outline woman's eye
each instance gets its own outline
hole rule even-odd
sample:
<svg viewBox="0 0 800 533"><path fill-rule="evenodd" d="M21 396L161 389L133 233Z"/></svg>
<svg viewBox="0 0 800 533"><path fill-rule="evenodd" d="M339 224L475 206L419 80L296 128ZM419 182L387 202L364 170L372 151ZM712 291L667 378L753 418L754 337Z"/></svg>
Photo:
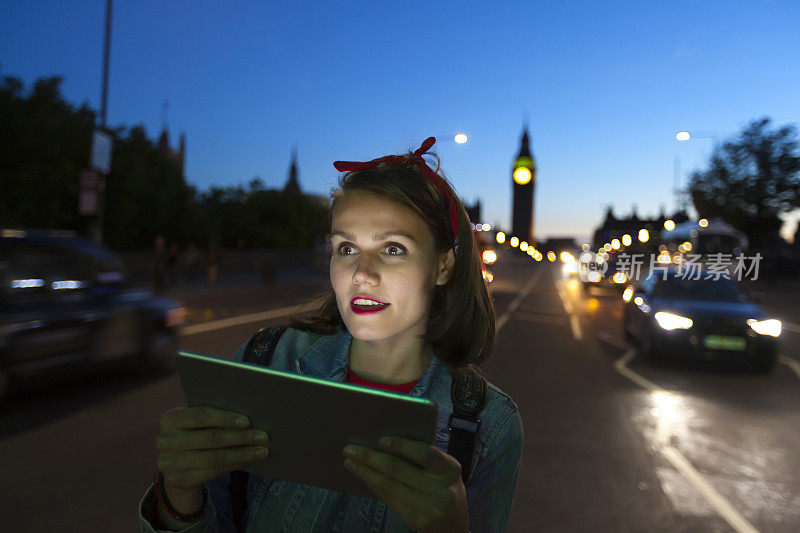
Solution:
<svg viewBox="0 0 800 533"><path fill-rule="evenodd" d="M385 248L388 250L396 250L396 253L393 253L389 252L389 255L402 255L405 251L403 247L398 245L389 245Z"/></svg>
<svg viewBox="0 0 800 533"><path fill-rule="evenodd" d="M340 255L350 255L346 253L344 253L341 251L345 248L350 248L350 246L346 244L341 244L337 249L337 253Z"/></svg>
<svg viewBox="0 0 800 533"><path fill-rule="evenodd" d="M397 256L405 254L407 252L403 246L396 244L390 244L384 248L389 256ZM337 253L344 256L353 254L344 251L352 246L348 244L341 244L337 249Z"/></svg>

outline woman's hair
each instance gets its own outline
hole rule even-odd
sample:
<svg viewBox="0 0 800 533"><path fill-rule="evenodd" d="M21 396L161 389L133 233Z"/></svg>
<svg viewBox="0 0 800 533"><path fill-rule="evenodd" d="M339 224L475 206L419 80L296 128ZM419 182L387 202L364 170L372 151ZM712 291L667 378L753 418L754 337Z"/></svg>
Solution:
<svg viewBox="0 0 800 533"><path fill-rule="evenodd" d="M494 307L481 271L479 253L469 218L462 203L441 171L437 154L429 153L436 161L435 172L441 176L456 207L458 220L459 244L450 276L446 284L435 286L424 337L439 358L453 368L469 365L481 366L492 353L496 336ZM334 210L339 199L357 191L368 193L406 207L419 215L432 234L437 257L453 247L453 238L448 217L448 201L432 182L415 166L413 153L409 152L404 163L397 166L381 166L375 169L348 172L340 176L338 186L331 191L332 202L328 215L328 231L330 231ZM311 314L291 316L289 327L326 335L333 333L337 326L345 327L336 303L336 297L329 279L321 294L310 301L318 306ZM330 233L326 238L330 243Z"/></svg>

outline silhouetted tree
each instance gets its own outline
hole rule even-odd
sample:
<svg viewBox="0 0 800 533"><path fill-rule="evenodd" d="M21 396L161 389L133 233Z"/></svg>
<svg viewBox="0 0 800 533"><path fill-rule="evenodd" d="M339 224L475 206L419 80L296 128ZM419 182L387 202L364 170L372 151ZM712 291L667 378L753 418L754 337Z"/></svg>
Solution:
<svg viewBox="0 0 800 533"><path fill-rule="evenodd" d="M162 235L169 242L192 243L202 248L210 241L232 249L242 241L245 247L310 247L324 231L325 210L307 196L265 189L263 180L255 176L247 185L213 186L203 193L186 183L177 166L149 139L143 126L137 125L129 129L119 127L110 131L114 139L111 173L106 178L104 241L114 249L151 248L155 235ZM27 95L21 79L6 76L0 82L0 226L11 227L85 230L86 219L78 215L79 173L89 164L91 136L95 120L95 113L85 103L76 110L61 97L61 77L44 78L35 82Z"/></svg>
<svg viewBox="0 0 800 533"><path fill-rule="evenodd" d="M734 138L715 148L708 170L693 172L690 183L690 190L695 208L700 216L706 218L720 217L731 225L747 234L752 246L768 246L777 242L782 221L779 216L800 207L800 153L798 147L797 128L793 125L786 125L776 130L770 128L770 119L766 117L752 121Z"/></svg>
<svg viewBox="0 0 800 533"><path fill-rule="evenodd" d="M49 227L77 229L80 225L77 207L79 171L88 164L91 131L94 123L94 114L85 103L77 110L63 100L60 91L61 77L39 78L26 97L22 81L13 77L4 77L0 82L0 225L22 227Z"/></svg>

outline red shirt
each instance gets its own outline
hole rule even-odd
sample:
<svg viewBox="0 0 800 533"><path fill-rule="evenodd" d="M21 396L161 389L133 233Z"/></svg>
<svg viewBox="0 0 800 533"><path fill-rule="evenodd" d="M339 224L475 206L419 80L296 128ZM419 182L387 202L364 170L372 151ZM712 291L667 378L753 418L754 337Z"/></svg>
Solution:
<svg viewBox="0 0 800 533"><path fill-rule="evenodd" d="M374 382L362 379L355 374L348 365L347 374L347 381L348 383L364 387L383 390L403 394L409 394L412 390L419 380L418 379L404 384L387 384Z"/></svg>

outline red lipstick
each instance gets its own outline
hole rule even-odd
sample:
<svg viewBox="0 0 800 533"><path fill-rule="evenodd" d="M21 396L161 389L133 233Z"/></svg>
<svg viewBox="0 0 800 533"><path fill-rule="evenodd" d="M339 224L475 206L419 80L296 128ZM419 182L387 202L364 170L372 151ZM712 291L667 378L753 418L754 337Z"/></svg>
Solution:
<svg viewBox="0 0 800 533"><path fill-rule="evenodd" d="M382 302L371 297L363 296L357 296L352 298L350 303L352 311L356 314L369 314L378 312L387 308L390 304ZM365 305L361 305L354 303L358 300L367 300L371 302L374 302L378 305L371 304Z"/></svg>

